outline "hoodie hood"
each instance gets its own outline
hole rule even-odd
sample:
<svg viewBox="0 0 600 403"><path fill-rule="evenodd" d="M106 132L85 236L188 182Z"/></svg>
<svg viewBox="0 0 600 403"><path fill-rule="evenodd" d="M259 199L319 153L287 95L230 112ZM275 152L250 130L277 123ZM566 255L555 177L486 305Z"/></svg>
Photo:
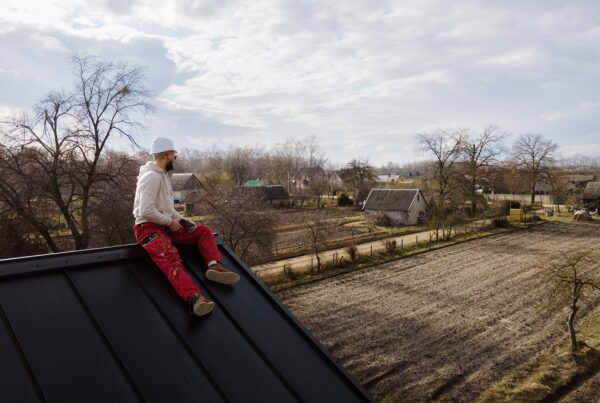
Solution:
<svg viewBox="0 0 600 403"><path fill-rule="evenodd" d="M148 161L145 165L140 166L139 175L141 175L149 171L154 171L160 173L164 173L164 170L159 167L152 161Z"/></svg>

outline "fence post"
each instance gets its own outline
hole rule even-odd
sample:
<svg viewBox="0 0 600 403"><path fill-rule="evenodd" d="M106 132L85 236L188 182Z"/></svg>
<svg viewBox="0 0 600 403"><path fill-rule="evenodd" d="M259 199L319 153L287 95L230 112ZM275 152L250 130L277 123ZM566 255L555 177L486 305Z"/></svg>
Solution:
<svg viewBox="0 0 600 403"><path fill-rule="evenodd" d="M401 250L403 250L403 238L401 238Z"/></svg>
<svg viewBox="0 0 600 403"><path fill-rule="evenodd" d="M373 256L373 244L371 244L371 256Z"/></svg>
<svg viewBox="0 0 600 403"><path fill-rule="evenodd" d="M313 258L311 255L311 273L313 269L314 268L313 263Z"/></svg>
<svg viewBox="0 0 600 403"><path fill-rule="evenodd" d="M418 247L418 235L415 235L416 240L415 243L416 247Z"/></svg>

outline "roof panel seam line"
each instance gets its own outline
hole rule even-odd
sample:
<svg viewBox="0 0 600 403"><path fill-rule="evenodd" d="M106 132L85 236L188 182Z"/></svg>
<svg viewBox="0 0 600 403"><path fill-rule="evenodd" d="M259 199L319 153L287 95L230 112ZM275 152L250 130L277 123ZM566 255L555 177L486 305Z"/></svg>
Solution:
<svg viewBox="0 0 600 403"><path fill-rule="evenodd" d="M132 377L128 371L100 325L94 316L72 280L72 279L67 270L63 270L64 277L72 290L79 303L99 335L115 361L127 380L127 381L138 398L140 402L144 402L145 400L141 392L138 388Z"/></svg>
<svg viewBox="0 0 600 403"><path fill-rule="evenodd" d="M290 321L300 332L303 336L312 342L311 347L316 348L320 355L325 357L328 363L343 374L344 381L348 383L355 388L358 392L372 401L372 397L363 386L356 381L343 366L336 361L333 357L322 345L299 321L272 293L267 287L237 255L231 249L228 245L224 243L223 246L228 253L248 274L254 278L255 282L267 295L275 304L282 313L286 320Z"/></svg>
<svg viewBox="0 0 600 403"><path fill-rule="evenodd" d="M242 336L253 348L254 350L273 373L281 382L282 384L286 386L291 394L300 402L305 402L296 390L266 356L242 327L237 322L230 313L215 297L208 287L205 287L207 293L219 307ZM191 274L199 281L200 279L198 274L188 266L183 258L182 259L183 263Z"/></svg>
<svg viewBox="0 0 600 403"><path fill-rule="evenodd" d="M33 371L20 344L16 335L1 304L0 305L0 317L4 323L14 344L32 383L40 401L45 402L47 401L44 396L42 391L33 373Z"/></svg>
<svg viewBox="0 0 600 403"><path fill-rule="evenodd" d="M185 340L185 339L178 330L147 289L131 265L128 259L125 262L128 268L136 280L143 291L166 323L183 345L185 349L189 352L193 359L213 386L225 401L231 401L207 369L198 358L192 348Z"/></svg>

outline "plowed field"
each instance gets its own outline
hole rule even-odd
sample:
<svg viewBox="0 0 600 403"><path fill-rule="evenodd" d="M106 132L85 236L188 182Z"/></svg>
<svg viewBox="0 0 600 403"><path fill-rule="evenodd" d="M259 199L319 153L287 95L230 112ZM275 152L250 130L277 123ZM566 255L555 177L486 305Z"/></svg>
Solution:
<svg viewBox="0 0 600 403"><path fill-rule="evenodd" d="M563 250L596 248L600 239L600 226L593 223L568 223L551 222L526 230L493 236L422 254L284 291L278 294L292 311L354 376L369 389L376 399L394 396L402 400L471 401L484 390L526 362L541 350L566 336L562 324L565 314L561 308L551 308L548 303L549 286L543 280L543 267L558 258ZM586 315L598 300L592 300L580 310L580 318Z"/></svg>

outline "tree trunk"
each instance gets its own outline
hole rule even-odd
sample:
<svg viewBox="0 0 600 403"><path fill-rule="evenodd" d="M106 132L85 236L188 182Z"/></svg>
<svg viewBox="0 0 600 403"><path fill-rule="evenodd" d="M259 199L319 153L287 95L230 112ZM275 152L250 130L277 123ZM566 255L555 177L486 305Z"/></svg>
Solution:
<svg viewBox="0 0 600 403"><path fill-rule="evenodd" d="M575 316L578 310L577 305L573 304L571 312L567 320L567 326L569 333L571 344L571 350L573 353L578 350L577 349L577 344L576 335L574 327L574 322Z"/></svg>
<svg viewBox="0 0 600 403"><path fill-rule="evenodd" d="M476 213L476 205L477 201L476 192L476 176L475 178L476 172L476 168L472 170L471 191L471 211L474 216Z"/></svg>

